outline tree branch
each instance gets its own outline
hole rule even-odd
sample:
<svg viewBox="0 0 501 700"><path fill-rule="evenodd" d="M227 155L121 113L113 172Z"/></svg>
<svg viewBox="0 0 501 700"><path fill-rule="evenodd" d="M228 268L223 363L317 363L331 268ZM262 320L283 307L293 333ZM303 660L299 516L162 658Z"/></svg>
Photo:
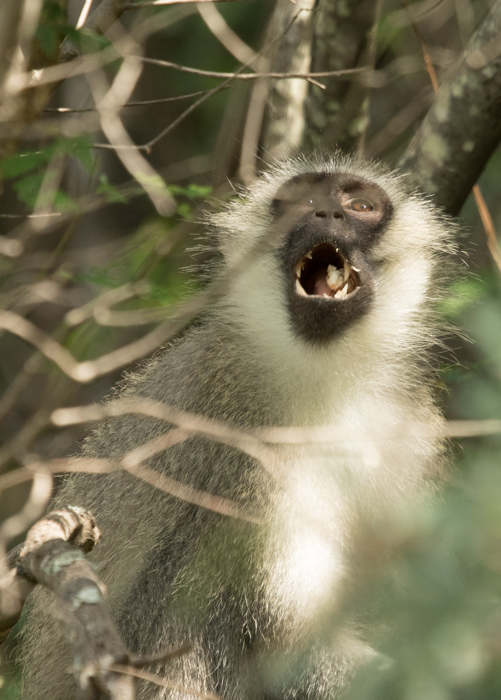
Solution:
<svg viewBox="0 0 501 700"><path fill-rule="evenodd" d="M402 169L411 172L416 182L424 191L433 195L436 203L449 213L456 215L501 139L501 52L499 45L501 34L501 0L497 0L491 11L473 36L458 63L446 77L440 88L434 103L398 165Z"/></svg>
<svg viewBox="0 0 501 700"><path fill-rule="evenodd" d="M327 71L341 71L346 69L368 64L369 54L367 50L371 30L378 16L378 5L377 0L366 2L344 2L344 0L318 0L315 4L312 51L310 71L314 72ZM331 148L335 145L349 149L353 148L364 126L364 101L367 96L367 88L358 81L347 82L334 79L326 82L326 90L321 90L314 86L310 87L305 107L305 131L302 144L303 148L311 149L316 147Z"/></svg>
<svg viewBox="0 0 501 700"><path fill-rule="evenodd" d="M104 598L104 586L84 555L92 550L100 541L101 533L91 513L81 508L69 506L53 511L35 523L28 532L25 542L7 554L8 573L0 578L0 643L4 641L11 628L18 620L26 598L36 585L40 584L54 592L58 605L58 613L67 626L67 637L73 656L78 685L78 697L84 700L103 698L110 700L136 700L135 677L141 677L157 685L186 692L191 691L181 686L175 686L157 675L139 671L145 665L162 661L167 662L189 651L192 647L187 644L151 657L134 657L127 651L113 623ZM217 700L216 695L193 692L205 700Z"/></svg>

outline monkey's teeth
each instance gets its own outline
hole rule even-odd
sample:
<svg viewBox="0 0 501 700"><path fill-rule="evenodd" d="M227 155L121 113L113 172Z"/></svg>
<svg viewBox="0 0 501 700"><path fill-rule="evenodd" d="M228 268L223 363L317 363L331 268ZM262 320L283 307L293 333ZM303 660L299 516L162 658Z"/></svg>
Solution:
<svg viewBox="0 0 501 700"><path fill-rule="evenodd" d="M306 297L307 295L306 291L304 290L299 281L299 279L296 279L295 283L295 287L296 291L299 295L304 296Z"/></svg>
<svg viewBox="0 0 501 700"><path fill-rule="evenodd" d="M343 300L358 288L359 282L357 274L358 269L352 267L336 247L336 255L331 254L333 246L329 244L321 244L306 253L294 267L295 279L295 290L298 295L305 297L314 297L332 300L332 299ZM331 263L327 262L330 257Z"/></svg>
<svg viewBox="0 0 501 700"><path fill-rule="evenodd" d="M356 279L352 276L353 277L350 277L346 285L347 290L349 295L350 294L356 290L358 286Z"/></svg>
<svg viewBox="0 0 501 700"><path fill-rule="evenodd" d="M326 280L328 285L331 289L335 289L339 288L346 278L343 268L339 269L336 268L332 265L328 265L327 269L327 273Z"/></svg>

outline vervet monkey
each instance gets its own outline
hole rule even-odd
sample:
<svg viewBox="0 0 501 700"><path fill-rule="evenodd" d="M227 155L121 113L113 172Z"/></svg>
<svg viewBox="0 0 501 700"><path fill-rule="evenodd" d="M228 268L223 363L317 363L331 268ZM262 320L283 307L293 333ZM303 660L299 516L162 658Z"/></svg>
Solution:
<svg viewBox="0 0 501 700"><path fill-rule="evenodd" d="M329 159L298 157L274 168L211 220L225 262L216 274L227 275L227 291L196 326L124 382L118 397L124 400L150 399L255 435L257 429L297 427L302 438L267 442L272 466L265 466L242 447L198 434L152 456L148 466L177 481L229 501L250 517L231 517L175 497L122 470L105 475L69 475L57 501L91 509L104 535L92 558L108 588L109 607L125 642L133 653L145 656L191 642L192 651L156 670L169 682L197 693L215 694L226 700L330 700L341 695L355 666L371 651L350 624L326 624L349 574L354 542L362 525L395 516L431 491L443 468L442 419L433 398L427 352L438 336L432 308L443 274L444 254L451 251L456 227L385 167L335 155ZM42 591L26 628L27 670L23 698L31 700L71 700L77 691L67 670L71 663L48 600ZM105 420L84 446L84 456L115 459L167 432L166 422L130 413ZM141 681L137 696L143 700L189 697L189 692L169 690ZM329 439L307 439L317 431Z"/></svg>

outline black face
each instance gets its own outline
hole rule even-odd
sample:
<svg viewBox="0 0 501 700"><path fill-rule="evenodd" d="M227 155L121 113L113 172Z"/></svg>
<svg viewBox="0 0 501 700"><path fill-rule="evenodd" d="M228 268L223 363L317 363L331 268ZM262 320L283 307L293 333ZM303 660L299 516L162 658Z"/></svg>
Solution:
<svg viewBox="0 0 501 700"><path fill-rule="evenodd" d="M369 309L375 293L374 268L369 252L387 227L392 211L392 205L385 191L377 185L357 176L345 173L330 174L308 173L294 178L283 185L277 192L272 204L272 211L279 229L284 232L284 242L278 252L282 269L286 271L287 298L292 323L296 331L306 340L318 343L327 342L364 314Z"/></svg>

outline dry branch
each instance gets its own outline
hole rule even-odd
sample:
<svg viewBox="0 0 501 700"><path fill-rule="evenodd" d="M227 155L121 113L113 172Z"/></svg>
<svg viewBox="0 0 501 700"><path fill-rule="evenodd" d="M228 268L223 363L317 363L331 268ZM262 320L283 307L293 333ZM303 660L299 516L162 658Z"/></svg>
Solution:
<svg viewBox="0 0 501 700"><path fill-rule="evenodd" d="M237 71L230 73L226 72L210 71L190 67L164 60L145 57L136 57L147 63L163 67L176 69L181 72L215 78L228 78L238 80L254 80L264 78L282 79L286 80L291 79L305 79L323 77L346 77L362 73L370 69L365 66L353 68L348 68L332 71L306 72L273 72L261 73L257 72L245 73ZM245 64L242 68L247 68Z"/></svg>
<svg viewBox="0 0 501 700"><path fill-rule="evenodd" d="M153 683L167 687L172 687L160 677L136 670L147 664L170 660L190 650L189 645L149 658L140 659L131 655L124 646L109 614L104 598L105 588L84 555L93 549L99 542L101 534L91 513L80 508L69 506L52 512L37 522L29 531L25 542L11 551L7 557L8 573L0 579L0 643L4 641L19 618L26 598L37 584L42 584L55 594L58 605L58 612L66 626L67 636L74 660L74 667L81 700L132 700L136 698L135 677L142 677ZM208 699L214 700L216 696L202 696Z"/></svg>
<svg viewBox="0 0 501 700"><path fill-rule="evenodd" d="M65 508L48 514L34 525L28 533L25 542L10 552L7 557L8 572L0 581L0 641L4 640L18 619L27 596L42 577L47 575L48 563L51 558L51 552L60 547L60 543L66 543L68 552L89 552L98 544L101 534L91 514L79 508Z"/></svg>
<svg viewBox="0 0 501 700"><path fill-rule="evenodd" d="M143 1L139 0L136 2L127 2L124 9L129 10L143 9L149 7L154 7L183 4L196 3L237 2L241 2L244 0L149 0Z"/></svg>
<svg viewBox="0 0 501 700"><path fill-rule="evenodd" d="M125 8L126 0L103 0L87 18L83 26L88 31L103 35L107 32L110 27L120 18ZM79 48L70 40L66 39L61 46L59 57L61 61L66 62L72 60L81 54Z"/></svg>

